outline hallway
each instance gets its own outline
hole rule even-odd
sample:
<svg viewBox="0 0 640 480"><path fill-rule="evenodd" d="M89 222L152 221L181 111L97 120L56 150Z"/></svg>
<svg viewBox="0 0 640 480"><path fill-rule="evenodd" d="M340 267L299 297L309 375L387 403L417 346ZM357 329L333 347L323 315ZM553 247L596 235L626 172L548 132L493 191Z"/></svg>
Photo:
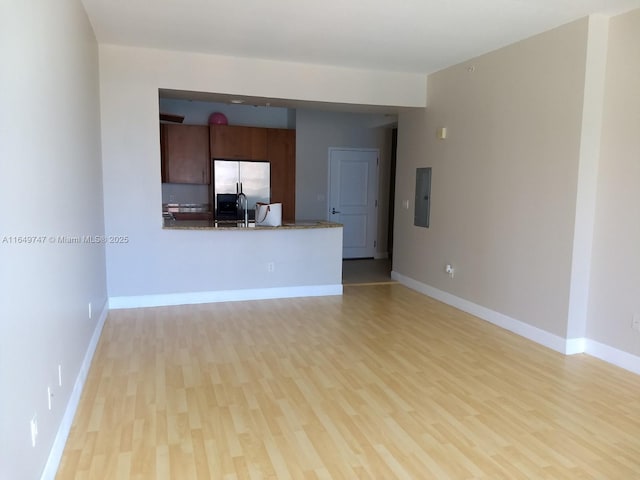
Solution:
<svg viewBox="0 0 640 480"><path fill-rule="evenodd" d="M390 259L349 259L343 261L343 272L342 276L344 285L383 283L395 282L391 279L391 271L392 265Z"/></svg>

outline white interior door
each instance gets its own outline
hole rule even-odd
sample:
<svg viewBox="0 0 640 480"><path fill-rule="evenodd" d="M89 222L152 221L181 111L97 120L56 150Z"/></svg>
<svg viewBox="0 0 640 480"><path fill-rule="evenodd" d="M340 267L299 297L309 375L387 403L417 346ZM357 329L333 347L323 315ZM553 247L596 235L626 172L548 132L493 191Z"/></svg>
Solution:
<svg viewBox="0 0 640 480"><path fill-rule="evenodd" d="M343 258L366 258L375 256L377 225L378 158L378 149L353 149L329 148L329 220L343 224Z"/></svg>

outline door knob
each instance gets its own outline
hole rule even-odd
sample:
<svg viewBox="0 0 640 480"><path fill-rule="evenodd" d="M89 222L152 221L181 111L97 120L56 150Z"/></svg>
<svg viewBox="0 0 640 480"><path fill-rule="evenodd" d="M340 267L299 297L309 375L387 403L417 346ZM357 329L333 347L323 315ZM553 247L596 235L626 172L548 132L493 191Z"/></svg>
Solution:
<svg viewBox="0 0 640 480"><path fill-rule="evenodd" d="M336 211L335 208L332 207L332 209L331 213L334 214L341 213L340 211Z"/></svg>

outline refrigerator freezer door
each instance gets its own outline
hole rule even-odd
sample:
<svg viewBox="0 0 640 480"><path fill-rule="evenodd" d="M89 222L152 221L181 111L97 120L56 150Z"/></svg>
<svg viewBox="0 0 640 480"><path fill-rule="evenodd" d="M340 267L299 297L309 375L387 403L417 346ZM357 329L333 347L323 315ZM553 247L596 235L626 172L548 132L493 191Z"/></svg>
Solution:
<svg viewBox="0 0 640 480"><path fill-rule="evenodd" d="M238 193L237 188L240 180L239 175L239 166L237 161L214 160L214 167L215 189L215 194L234 194Z"/></svg>
<svg viewBox="0 0 640 480"><path fill-rule="evenodd" d="M214 160L214 199L220 194L236 194L241 190L246 195L249 212L249 217L252 221L255 217L255 206L257 202L270 203L270 162L246 161Z"/></svg>

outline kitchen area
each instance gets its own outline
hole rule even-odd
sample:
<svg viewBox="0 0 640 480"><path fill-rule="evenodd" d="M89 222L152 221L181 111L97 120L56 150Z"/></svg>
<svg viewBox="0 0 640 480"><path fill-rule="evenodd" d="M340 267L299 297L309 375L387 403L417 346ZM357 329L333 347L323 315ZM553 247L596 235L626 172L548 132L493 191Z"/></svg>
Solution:
<svg viewBox="0 0 640 480"><path fill-rule="evenodd" d="M218 225L230 226L241 222L243 226L256 225L256 204L278 204L280 218L268 223L272 226L279 226L283 220L291 225L295 219L295 129L269 128L239 125L232 126L223 112L211 112L207 124L183 124L185 116L160 112L161 169L163 194L163 215L169 228L181 221L209 221ZM257 224L264 223L264 218L259 218Z"/></svg>
<svg viewBox="0 0 640 480"><path fill-rule="evenodd" d="M261 104L255 99L247 97L247 104L235 104L229 96L157 89L155 99L155 157L149 159L149 171L155 174L138 176L136 182L154 195L144 198L146 215L136 214L139 220L128 228L147 232L144 246L134 242L109 252L120 257L123 264L140 264L141 254L145 259L145 270L123 271L110 303L118 308L296 296L337 295L342 294L342 265L343 225L330 220L327 192L328 148L337 145L359 145L384 147L387 129L379 124L389 120L386 116L322 111ZM258 203L281 204L281 216L268 226L256 221L256 207ZM383 248L386 231L382 230L379 245ZM246 197L246 204L238 202L241 191ZM242 205L247 205L245 221Z"/></svg>
<svg viewBox="0 0 640 480"><path fill-rule="evenodd" d="M328 148L337 146L378 148L385 153L387 124L394 120L381 113L353 113L342 111L327 111L326 104L297 101L296 105L282 105L280 98L315 99L306 94L315 92L298 76L288 77L282 69L277 76L278 85L290 85L286 92L265 87L266 72L258 69L238 70L234 60L212 59L104 46L101 53L100 80L105 230L115 235L126 234L131 239L126 245L107 245L105 253L109 267L107 279L111 308L196 303L242 299L341 294L343 228L298 228L270 227L203 229L166 228L162 204L211 204L210 184L163 183L159 115L163 113L185 116L182 124L208 127L208 117L215 112L225 113L230 127L249 127L295 131L295 169L293 222L328 221ZM369 104L386 99L388 77L384 78L376 95L359 94L345 99L357 104ZM272 203L276 200L274 183L276 166L271 165ZM386 229L382 227L378 247L385 249ZM283 223L289 223L286 213L287 201L283 200ZM241 94L246 101L243 105L231 104ZM379 213L383 218L387 209L383 203ZM388 165L383 156L380 165ZM302 89L298 98L295 89Z"/></svg>
<svg viewBox="0 0 640 480"><path fill-rule="evenodd" d="M153 265L158 290L167 292L153 295L116 296L110 300L114 308L165 305L297 296L340 295L342 225L322 219L296 220L296 130L283 124L282 108L268 114L277 120L268 126L232 125L224 112L226 105L207 102L169 101L163 104L162 98L159 105L159 175L162 198L162 218L162 229L152 251L162 252L163 263ZM248 121L254 120L257 107L251 105L251 116ZM307 264L306 272L298 270L300 264ZM193 104L203 111L193 114ZM205 290L195 285L210 285ZM271 209L265 218L265 206ZM177 272L167 277L167 271ZM182 279L178 284L176 274Z"/></svg>
<svg viewBox="0 0 640 480"><path fill-rule="evenodd" d="M160 127L162 194L163 211L173 213L176 220L230 220L229 201L238 193L240 182L248 199L249 215L253 221L255 202L265 202L265 188L256 183L270 184L270 203L282 203L282 222L288 224L298 221L331 220L328 192L328 151L332 146L378 148L380 152L380 190L377 195L380 200L379 218L380 234L377 242L383 255L386 251L386 220L389 195L389 152L391 148L391 129L396 119L387 115L306 109L290 103L285 106L261 99L228 95L160 90L159 111L162 118ZM254 188L262 188L262 193L247 191L246 168L257 170L268 164L268 170L252 173ZM218 212L218 194L230 195L222 205L222 211ZM174 160L168 157L176 155L181 158Z"/></svg>
<svg viewBox="0 0 640 480"><path fill-rule="evenodd" d="M185 115L164 112L162 98L160 104L160 143L163 198L162 211L164 229L215 229L260 228L301 229L342 227L338 223L322 220L308 220L296 221L295 209L296 193L296 133L294 128L282 128L230 125L227 116L219 110L209 113L206 125L185 124ZM185 111L189 111L190 102L185 102ZM224 109L224 105L216 104L213 108Z"/></svg>

